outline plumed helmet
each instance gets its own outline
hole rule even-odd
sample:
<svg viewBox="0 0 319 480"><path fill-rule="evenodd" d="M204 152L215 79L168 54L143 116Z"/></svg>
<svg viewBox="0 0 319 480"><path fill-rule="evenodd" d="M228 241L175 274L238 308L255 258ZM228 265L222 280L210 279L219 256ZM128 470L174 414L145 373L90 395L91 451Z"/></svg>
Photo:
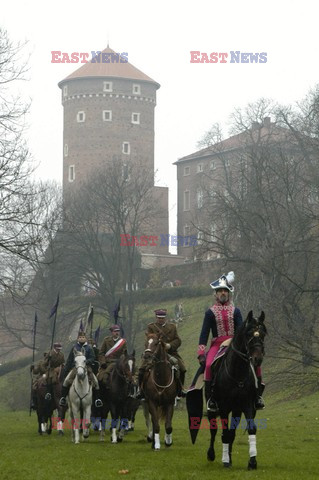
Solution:
<svg viewBox="0 0 319 480"><path fill-rule="evenodd" d="M226 289L231 293L235 292L234 291L234 286L230 283L233 282L235 278L234 272L232 271L227 274L228 275L223 275L213 282L209 284L215 292L219 289L224 288L222 289Z"/></svg>

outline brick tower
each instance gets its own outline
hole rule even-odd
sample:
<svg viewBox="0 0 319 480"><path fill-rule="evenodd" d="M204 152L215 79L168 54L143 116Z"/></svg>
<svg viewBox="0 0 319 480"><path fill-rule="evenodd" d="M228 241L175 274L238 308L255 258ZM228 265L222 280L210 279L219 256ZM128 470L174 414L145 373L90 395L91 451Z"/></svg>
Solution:
<svg viewBox="0 0 319 480"><path fill-rule="evenodd" d="M136 161L149 171L154 172L154 117L156 102L156 92L160 85L128 62L108 47L93 61L86 63L59 83L62 93L62 103L64 111L63 150L63 196L78 186L95 169L112 161L117 160L127 163ZM145 234L168 234L168 188L154 186L154 197L161 207L162 212L156 222L156 232L141 232ZM168 254L168 246L158 246L156 247L141 247L142 252L154 258L146 260L149 266L164 263L153 256ZM104 61L107 57L109 62Z"/></svg>

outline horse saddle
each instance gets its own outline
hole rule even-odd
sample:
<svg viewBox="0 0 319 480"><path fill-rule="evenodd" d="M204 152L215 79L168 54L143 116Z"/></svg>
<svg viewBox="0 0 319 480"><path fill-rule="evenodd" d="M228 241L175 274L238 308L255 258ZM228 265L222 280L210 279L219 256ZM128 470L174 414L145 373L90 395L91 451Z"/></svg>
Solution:
<svg viewBox="0 0 319 480"><path fill-rule="evenodd" d="M212 363L212 365L223 357L227 350L232 340L231 337L230 339L224 340L221 344L218 351L217 352Z"/></svg>

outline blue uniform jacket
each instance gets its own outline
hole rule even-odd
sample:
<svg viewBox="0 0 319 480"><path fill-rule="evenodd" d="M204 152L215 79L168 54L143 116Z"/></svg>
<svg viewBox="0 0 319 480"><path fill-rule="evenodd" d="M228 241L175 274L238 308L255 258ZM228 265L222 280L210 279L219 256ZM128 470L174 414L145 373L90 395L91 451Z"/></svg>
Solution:
<svg viewBox="0 0 319 480"><path fill-rule="evenodd" d="M217 328L215 316L211 309L209 309L205 312L205 316L203 322L202 328L199 339L199 345L207 345L208 340L210 331L212 332L212 335L215 339L218 335L217 332ZM237 330L243 322L242 316L239 308L235 307L234 314L234 332L236 333Z"/></svg>

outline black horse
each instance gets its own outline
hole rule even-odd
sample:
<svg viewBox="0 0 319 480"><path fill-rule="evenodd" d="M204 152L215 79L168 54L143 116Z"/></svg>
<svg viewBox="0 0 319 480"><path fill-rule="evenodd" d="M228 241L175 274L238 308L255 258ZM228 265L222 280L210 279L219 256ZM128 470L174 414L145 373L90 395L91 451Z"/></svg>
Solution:
<svg viewBox="0 0 319 480"><path fill-rule="evenodd" d="M232 446L235 438L236 428L240 423L242 413L246 418L245 427L248 431L249 439L249 458L248 469L257 469L256 433L257 429L254 419L256 414L255 403L257 386L256 367L261 365L264 354L264 339L267 332L264 322L265 316L263 311L258 319L254 318L251 310L247 318L234 337L227 351L215 369L214 393L218 403L220 420L222 431L223 452L222 461L225 467L230 467L232 463ZM215 459L214 443L217 430L216 414L208 413L211 438L207 456L211 462ZM231 420L228 419L231 412Z"/></svg>
<svg viewBox="0 0 319 480"><path fill-rule="evenodd" d="M114 443L121 442L128 427L128 399L131 392L135 369L135 351L130 355L123 355L116 361L110 377L110 384L108 389L101 381L100 386L103 401L103 405L101 440L103 440L105 426L108 413L111 412L111 442Z"/></svg>

